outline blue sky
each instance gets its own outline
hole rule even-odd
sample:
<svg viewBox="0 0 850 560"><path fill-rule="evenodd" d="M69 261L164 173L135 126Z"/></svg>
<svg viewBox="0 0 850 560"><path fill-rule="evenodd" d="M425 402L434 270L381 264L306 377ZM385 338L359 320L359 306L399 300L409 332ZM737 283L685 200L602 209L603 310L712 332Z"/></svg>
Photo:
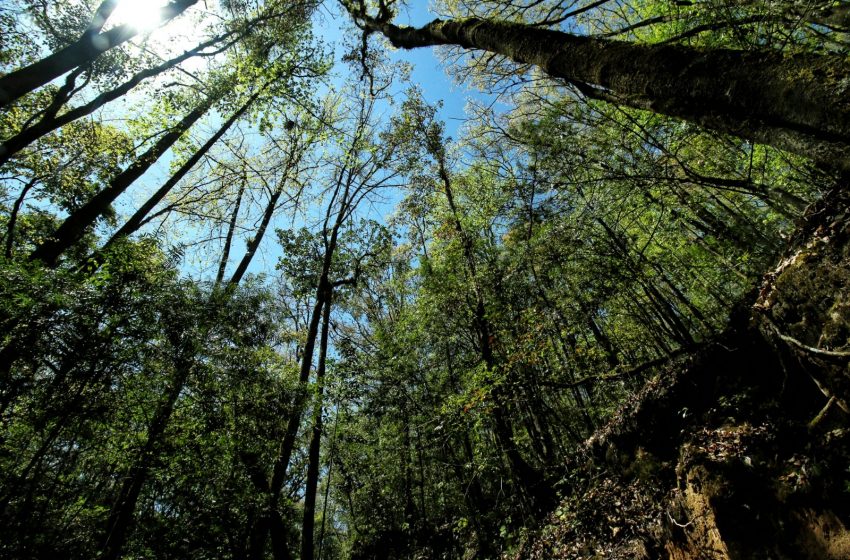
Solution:
<svg viewBox="0 0 850 560"><path fill-rule="evenodd" d="M437 57L433 48L422 48L413 50L393 50L390 54L392 60L410 63L413 69L410 81L421 88L424 98L431 104L442 102L440 117L445 121L447 133L452 137L456 137L458 127L464 119L464 110L467 100L471 98L480 100L486 97L479 92L454 83L446 73ZM326 43L335 45L335 53L338 59L343 53L342 39L344 31L351 28L350 19L334 1L325 3L321 9L317 25L317 35ZM435 16L427 9L428 1L411 0L408 7L400 12L396 19L397 24L419 26L431 21ZM346 72L345 66L340 65L337 72Z"/></svg>
<svg viewBox="0 0 850 560"><path fill-rule="evenodd" d="M464 107L469 99L482 100L488 98L484 94L457 84L449 77L437 57L433 48L422 48L414 50L394 50L389 54L392 61L409 63L412 67L410 83L419 86L426 101L432 104L442 103L438 116L445 122L447 135L457 139L465 117ZM351 31L351 21L334 0L322 6L316 20L316 36L334 51L337 62L332 83L341 84L350 70L348 66L340 61L346 49L343 43L344 34ZM273 273L276 262L281 254L274 228L292 226L291 218L281 218L273 221L257 254L249 267L249 272L254 274ZM422 25L435 18L426 8L427 2L413 0L409 9L399 14L396 22L401 25ZM369 210L362 208L358 215L383 221L393 210L395 205L401 198L401 192L396 196L387 196L384 203L373 207ZM408 84L399 83L397 89L400 93L407 88ZM238 252L233 258L242 258ZM392 111L393 107L388 107L386 111ZM236 264L231 262L230 269Z"/></svg>
<svg viewBox="0 0 850 560"><path fill-rule="evenodd" d="M412 68L410 83L419 87L425 100L431 104L442 103L438 118L445 122L447 135L457 139L465 117L464 109L469 99L484 100L487 96L457 84L448 76L432 48L411 50L390 50L390 60L409 63ZM342 83L351 69L340 60L347 50L343 40L346 33L352 30L351 20L335 0L327 0L320 9L316 19L315 32L317 38L333 51L337 62L330 88ZM250 274L274 273L275 264L281 253L275 232L276 227L286 228L294 225L290 216L279 216L271 223L259 250L249 269ZM210 245L210 251L190 252L183 268L190 276L208 276L214 268L212 259L216 258L216 248ZM427 1L411 0L410 5L399 14L396 21L401 25L422 25L436 17L427 10ZM390 214L401 197L401 192L388 196L382 204L358 214L382 221ZM121 198L117 205L121 213L129 215L147 195L149 190L136 188ZM168 177L170 156L165 157L146 175L144 183L149 186L157 186ZM238 241L235 247L228 270L230 272L240 257L244 242ZM121 116L122 111L130 111L133 104L116 104L111 108ZM409 86L405 83L397 83L394 89L400 94ZM388 107L384 113L385 119L396 107ZM185 35L185 30L178 27L177 31ZM199 136L205 137L206 131Z"/></svg>

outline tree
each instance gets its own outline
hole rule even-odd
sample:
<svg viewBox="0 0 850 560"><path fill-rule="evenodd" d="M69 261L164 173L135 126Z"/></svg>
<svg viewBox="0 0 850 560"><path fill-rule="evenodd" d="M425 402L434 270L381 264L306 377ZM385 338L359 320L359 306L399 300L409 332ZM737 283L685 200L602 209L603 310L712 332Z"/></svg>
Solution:
<svg viewBox="0 0 850 560"><path fill-rule="evenodd" d="M625 2L621 0L441 1L433 8L445 18L417 28L398 26L404 2L344 2L341 14L360 27L345 37L349 78L342 84L330 78L334 57L315 35L325 13L312 2L227 0L196 10L194 37L165 45L158 33L142 34L83 62L7 104L0 116L0 253L0 556L14 558L231 558L235 560L580 557L597 554L699 556L706 539L745 554L803 556L814 532L825 549L841 547L839 523L846 525L848 291L845 91L833 73L804 92L818 70L842 71L848 47L844 6L827 2ZM110 33L112 2L13 0L0 6L0 63L10 76L89 37ZM448 71L484 93L467 101L466 122L452 130L430 97L441 92L409 83L416 73L371 42L378 34L404 48L437 44Z"/></svg>
<svg viewBox="0 0 850 560"><path fill-rule="evenodd" d="M564 79L589 97L685 119L716 130L764 143L808 157L825 166L845 170L850 169L846 156L850 131L849 101L838 83L846 72L843 56L835 55L797 55L789 57L770 51L745 52L719 48L703 51L679 45L645 45L586 37L509 22L472 18L461 20L435 20L420 28L400 27L391 23L391 6L382 2L379 14L371 16L362 4L345 3L346 8L366 34L380 33L398 48L416 48L439 45L451 45L501 54L518 63L528 63L539 67L552 77ZM810 86L813 75L823 87Z"/></svg>
<svg viewBox="0 0 850 560"><path fill-rule="evenodd" d="M96 10L89 26L77 41L55 52L39 61L0 77L0 108L6 107L18 99L68 72L92 62L101 54L124 43L138 34L140 30L133 24L124 24L102 32L103 27L117 4L117 0L104 0ZM178 16L196 3L198 0L175 0L160 9L160 20L166 22Z"/></svg>

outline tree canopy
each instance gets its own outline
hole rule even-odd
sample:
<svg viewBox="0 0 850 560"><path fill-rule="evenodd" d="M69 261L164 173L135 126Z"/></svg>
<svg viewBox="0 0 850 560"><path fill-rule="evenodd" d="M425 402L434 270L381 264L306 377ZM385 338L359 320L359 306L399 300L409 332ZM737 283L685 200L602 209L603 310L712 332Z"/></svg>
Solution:
<svg viewBox="0 0 850 560"><path fill-rule="evenodd" d="M604 468L589 475L587 454L672 368L700 367L739 341L742 355L768 356L776 375L757 382L782 387L799 369L801 394L820 412L807 435L827 424L836 450L846 445L849 276L840 238L850 166L850 3L821 0L570 0L436 0L428 10L406 0L61 0L5 0L0 12L0 558L390 559L535 557L532 533L551 522L565 532L576 491L602 493ZM776 444L801 469L781 471L784 485L817 454L822 508L846 531L850 479L837 458ZM462 124L447 123L441 99L457 94L437 83L419 83L399 52L433 47L448 78L470 91ZM683 497L692 486L645 444L628 461L605 451L629 481L678 481ZM751 394L739 391L706 408L705 417L759 433L745 411ZM774 346L767 352L731 335L744 314ZM668 507L655 523L671 534L689 527ZM694 405L648 405L683 420ZM577 545L569 558L617 557ZM666 434L663 421L643 420L640 428ZM776 279L801 266L789 289ZM614 539L635 536L610 521Z"/></svg>

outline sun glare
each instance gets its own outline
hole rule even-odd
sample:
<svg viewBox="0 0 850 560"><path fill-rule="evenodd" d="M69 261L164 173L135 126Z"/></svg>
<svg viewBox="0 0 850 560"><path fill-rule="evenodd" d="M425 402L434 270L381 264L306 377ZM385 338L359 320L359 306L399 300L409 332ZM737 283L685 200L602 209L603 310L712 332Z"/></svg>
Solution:
<svg viewBox="0 0 850 560"><path fill-rule="evenodd" d="M139 32L150 31L162 24L161 15L161 8L167 4L168 0L122 0L116 8L110 19L117 24L128 24L133 25Z"/></svg>

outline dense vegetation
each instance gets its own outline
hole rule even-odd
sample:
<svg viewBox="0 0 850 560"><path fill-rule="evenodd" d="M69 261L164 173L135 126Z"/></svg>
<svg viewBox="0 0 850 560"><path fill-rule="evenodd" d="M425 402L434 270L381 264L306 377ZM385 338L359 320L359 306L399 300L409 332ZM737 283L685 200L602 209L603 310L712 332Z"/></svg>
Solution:
<svg viewBox="0 0 850 560"><path fill-rule="evenodd" d="M594 475L575 459L647 382L683 357L700 364L729 337L730 316L751 304L765 274L817 223L805 209L842 182L850 166L850 3L825 1L439 0L431 9L442 18L416 29L399 24L408 7L397 1L174 0L132 11L130 0L5 0L0 12L0 558L275 558L490 558L528 551L540 524L567 518L562 501ZM437 46L446 70L459 82L479 89L458 132L449 133L428 84L416 84L389 44L405 49ZM842 362L848 342L848 305L835 303L830 331L792 339L782 325L811 325L784 308L774 315L777 339ZM835 255L833 268L811 268L799 302L829 300L847 286L846 261ZM844 381L818 379L828 416L845 424ZM850 474L822 469L836 500L850 500ZM731 413L751 402L731 392L723 404ZM324 31L343 28L338 46L322 40ZM649 461L628 468L651 479ZM579 546L571 557L605 557ZM671 407L683 419L689 408L682 402Z"/></svg>

